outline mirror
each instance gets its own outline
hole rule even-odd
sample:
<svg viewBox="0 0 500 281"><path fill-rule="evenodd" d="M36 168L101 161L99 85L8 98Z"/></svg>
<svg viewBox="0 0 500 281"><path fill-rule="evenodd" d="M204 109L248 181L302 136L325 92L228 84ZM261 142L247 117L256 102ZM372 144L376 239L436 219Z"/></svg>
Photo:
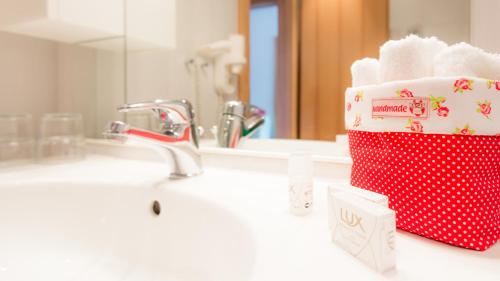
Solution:
<svg viewBox="0 0 500 281"><path fill-rule="evenodd" d="M398 39L412 33L422 36L436 36L449 44L465 41L487 49L484 38L485 30L479 30L476 26L486 26L494 19L476 16L484 13L489 0L472 1L468 0L385 0L375 1L365 0L347 1L291 0L213 0L205 1L189 0L177 1L171 0L174 12L170 21L172 41L171 46L144 50L127 50L127 102L134 102L158 98L169 99L189 99L197 111L197 123L205 128L205 138L213 138L211 128L217 124L221 114L221 106L227 100L241 100L266 110L266 121L255 138L295 138L334 141L337 134L345 134L343 92L351 84L350 67L354 60L367 56L378 57L378 47L389 39ZM235 83L237 90L233 93L221 93L222 86L217 72L219 68L214 57L221 56L218 48L225 49L232 56L224 62L226 75L222 80L228 84ZM244 35L246 60L242 65L228 46L232 33ZM144 18L134 17L127 20L129 26L143 22Z"/></svg>
<svg viewBox="0 0 500 281"><path fill-rule="evenodd" d="M116 105L124 102L125 84L125 61L124 4L123 0L50 0L1 0L0 8L0 112L4 114L31 113L38 129L41 116L46 113L62 112L79 113L83 115L85 136L92 138L100 138L105 124L110 120L122 118L116 111Z"/></svg>
<svg viewBox="0 0 500 281"><path fill-rule="evenodd" d="M196 109L196 122L205 129L204 138L213 138L225 101L240 100L266 111L266 121L252 137L324 140L336 140L336 135L345 133L343 115L344 106L343 95L351 80L349 68L354 60L366 56L377 57L379 45L389 39L396 39L412 33L424 36L437 36L450 44L462 41L468 42L492 52L499 52L499 44L494 28L498 23L492 7L499 4L493 0L378 0L335 0L329 1L309 0L110 0L50 0L3 0L0 4L0 86L2 91L0 109L2 113L32 113L36 119L46 112L81 112L84 116L86 137L99 137L106 122L127 118L116 112L116 107L125 102L135 102L154 99L188 99ZM145 127L151 122L146 115L128 116L130 123Z"/></svg>

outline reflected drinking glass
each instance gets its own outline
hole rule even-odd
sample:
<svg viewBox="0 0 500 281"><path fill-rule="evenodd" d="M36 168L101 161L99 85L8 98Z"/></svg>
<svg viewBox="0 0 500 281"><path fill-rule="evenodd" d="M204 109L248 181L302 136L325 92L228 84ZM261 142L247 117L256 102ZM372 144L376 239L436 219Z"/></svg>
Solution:
<svg viewBox="0 0 500 281"><path fill-rule="evenodd" d="M85 156L85 141L83 133L83 119L81 114L73 113L50 113L44 115L42 118L40 130L40 137L38 143L38 160L42 162L62 162L82 160Z"/></svg>
<svg viewBox="0 0 500 281"><path fill-rule="evenodd" d="M4 166L9 165L15 162L24 162L33 160L34 153L33 122L31 115L27 114L0 114L0 165Z"/></svg>

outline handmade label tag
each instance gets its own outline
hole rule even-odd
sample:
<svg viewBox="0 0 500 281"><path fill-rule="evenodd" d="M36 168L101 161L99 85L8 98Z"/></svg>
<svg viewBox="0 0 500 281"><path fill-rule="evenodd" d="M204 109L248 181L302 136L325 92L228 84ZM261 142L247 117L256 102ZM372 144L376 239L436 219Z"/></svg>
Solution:
<svg viewBox="0 0 500 281"><path fill-rule="evenodd" d="M429 98L425 97L397 97L395 98L376 98L372 99L372 118L385 117L395 117L414 118L427 119L429 112Z"/></svg>

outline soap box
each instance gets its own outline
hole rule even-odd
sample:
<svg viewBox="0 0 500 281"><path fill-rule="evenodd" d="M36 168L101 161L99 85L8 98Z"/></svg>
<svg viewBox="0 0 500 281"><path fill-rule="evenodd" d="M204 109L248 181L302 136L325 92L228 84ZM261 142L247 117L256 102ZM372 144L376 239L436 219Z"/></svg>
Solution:
<svg viewBox="0 0 500 281"><path fill-rule="evenodd" d="M388 207L388 197L384 195L374 192L352 186L346 183L336 183L328 186L328 220L329 228L332 229L333 219L333 215L335 207L333 201L333 197L335 193L340 192L347 192L379 205L386 207Z"/></svg>
<svg viewBox="0 0 500 281"><path fill-rule="evenodd" d="M336 192L332 197L334 207L331 233L333 242L372 268L379 272L383 272L395 266L395 212L388 208L361 198L349 192Z"/></svg>

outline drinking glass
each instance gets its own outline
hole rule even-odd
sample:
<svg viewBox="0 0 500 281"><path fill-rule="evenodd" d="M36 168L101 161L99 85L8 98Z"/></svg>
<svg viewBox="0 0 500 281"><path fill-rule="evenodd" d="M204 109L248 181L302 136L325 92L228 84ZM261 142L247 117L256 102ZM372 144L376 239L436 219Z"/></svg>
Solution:
<svg viewBox="0 0 500 281"><path fill-rule="evenodd" d="M4 166L12 164L16 162L28 162L33 160L34 152L33 121L31 115L27 114L0 114L0 165Z"/></svg>
<svg viewBox="0 0 500 281"><path fill-rule="evenodd" d="M82 115L77 113L48 113L43 116L41 122L37 154L39 162L54 163L83 160L85 156L85 140L83 132L84 128Z"/></svg>

